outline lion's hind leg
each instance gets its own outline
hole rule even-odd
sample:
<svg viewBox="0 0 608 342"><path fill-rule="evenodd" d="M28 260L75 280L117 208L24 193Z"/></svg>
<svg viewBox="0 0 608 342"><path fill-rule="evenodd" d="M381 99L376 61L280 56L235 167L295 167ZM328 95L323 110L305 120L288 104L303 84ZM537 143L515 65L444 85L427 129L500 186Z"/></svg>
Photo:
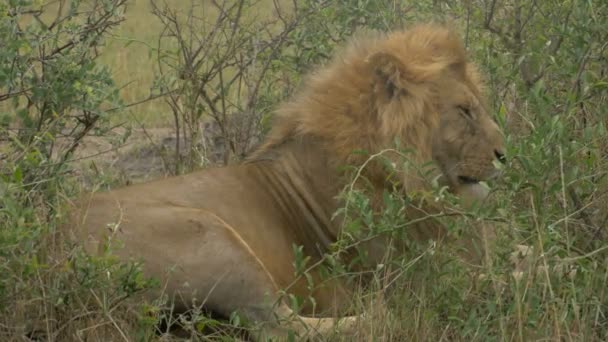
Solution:
<svg viewBox="0 0 608 342"><path fill-rule="evenodd" d="M253 334L256 341L282 341L286 340L291 332L301 339L312 341L323 341L332 336L351 336L356 332L361 316L329 317L315 318L302 316L295 313L286 305L281 303L272 312L273 319L269 321L264 322L258 334Z"/></svg>

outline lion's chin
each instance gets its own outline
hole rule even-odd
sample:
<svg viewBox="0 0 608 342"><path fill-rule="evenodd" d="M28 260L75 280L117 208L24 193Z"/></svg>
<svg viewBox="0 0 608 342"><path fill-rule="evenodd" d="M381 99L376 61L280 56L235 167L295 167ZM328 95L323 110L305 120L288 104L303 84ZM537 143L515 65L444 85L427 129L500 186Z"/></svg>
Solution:
<svg viewBox="0 0 608 342"><path fill-rule="evenodd" d="M458 176L458 180L460 184L467 185L471 185L478 184L479 182L479 180L471 177L465 176Z"/></svg>
<svg viewBox="0 0 608 342"><path fill-rule="evenodd" d="M461 203L466 207L472 206L476 202L480 202L484 200L488 196L489 192L489 188L483 184L477 183L471 183L469 184L463 184L459 185L456 192L457 196L461 199Z"/></svg>

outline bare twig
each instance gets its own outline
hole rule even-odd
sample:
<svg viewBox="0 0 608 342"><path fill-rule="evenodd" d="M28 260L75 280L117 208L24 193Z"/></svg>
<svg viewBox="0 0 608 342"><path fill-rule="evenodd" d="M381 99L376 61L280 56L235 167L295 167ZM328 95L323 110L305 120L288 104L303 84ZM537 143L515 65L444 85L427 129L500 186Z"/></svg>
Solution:
<svg viewBox="0 0 608 342"><path fill-rule="evenodd" d="M165 99L172 110L177 131L183 129L189 155L193 156L199 142L201 122L208 116L216 123L224 143L222 163L228 163L231 155L242 156L254 139L260 116L255 109L263 82L267 79L273 62L288 43L288 36L302 20L312 14L313 10L297 12L288 17L275 2L276 17L265 20L252 20L250 13L255 4L244 1L215 0L211 2L217 14L211 23L199 16L198 10L205 10L194 5L196 1L192 0L189 13L180 14L164 3L163 7L156 1L152 1L153 11L164 26L162 36L158 42L157 63L161 76L176 75L178 80L170 89L175 92ZM179 53L175 56L168 56L160 53L166 38L177 44ZM320 3L321 8L327 4ZM281 27L278 31L277 24Z"/></svg>

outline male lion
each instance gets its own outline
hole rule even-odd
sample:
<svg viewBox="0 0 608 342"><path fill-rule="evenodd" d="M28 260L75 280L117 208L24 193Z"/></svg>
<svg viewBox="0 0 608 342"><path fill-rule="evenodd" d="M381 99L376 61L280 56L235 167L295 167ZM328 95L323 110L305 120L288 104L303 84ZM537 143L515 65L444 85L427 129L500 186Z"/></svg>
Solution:
<svg viewBox="0 0 608 342"><path fill-rule="evenodd" d="M294 265L294 246L303 246L304 253L312 258L309 264L318 261L340 234L340 222L331 216L343 203L336 197L350 180L339 166L364 164L368 157L354 150L364 150L373 155L391 149L397 139L403 147L414 151L410 158L419 163L434 161L451 191L471 199L485 197L485 192L479 182L496 176L495 161L504 162L502 135L487 111L476 69L466 60L464 47L452 31L442 26L420 25L404 31L397 31L383 36L356 40L342 54L308 78L301 91L277 110L274 125L266 140L244 163L221 168L211 168L185 175L93 194L81 200L76 234L94 251L109 233L125 245L117 253L125 259L133 257L143 261L145 274L162 279L164 293L171 297L177 310L203 304L212 311L225 315L237 311L252 322L264 322L263 335L282 335L287 327L302 335L314 333L323 336L333 331L335 319L297 316L279 299L279 290L289 286L289 292L304 297L309 295L305 281L296 281ZM393 174L381 161L371 160L361 173L377 194L396 183L405 192L424 190L428 185L415 174L403 171ZM336 281L315 290L316 312L336 312L349 305L349 289ZM366 244L373 262L382 256L384 239L379 238ZM428 237L440 237L442 227L437 222L417 230ZM352 328L354 318L346 318L339 326L344 332ZM395 163L402 162L402 154L388 152L385 156Z"/></svg>

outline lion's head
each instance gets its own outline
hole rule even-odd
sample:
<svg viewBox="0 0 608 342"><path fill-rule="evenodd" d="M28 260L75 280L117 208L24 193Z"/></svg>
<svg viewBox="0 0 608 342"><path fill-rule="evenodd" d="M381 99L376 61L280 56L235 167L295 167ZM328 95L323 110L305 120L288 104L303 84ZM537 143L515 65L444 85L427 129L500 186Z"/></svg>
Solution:
<svg viewBox="0 0 608 342"><path fill-rule="evenodd" d="M411 158L420 163L434 160L442 173L444 182L457 192L475 186L480 181L488 180L497 174L496 162L505 162L503 140L498 127L489 115L482 92L482 83L475 67L466 59L464 47L455 33L446 27L431 25L420 25L405 31L397 31L381 37L356 38L353 44L324 68L310 76L297 97L278 110L274 127L265 143L254 156L291 139L306 136L315 138L325 146L324 150L334 157L329 159L338 164L360 165L369 157L361 154L352 154L353 150L364 150L372 154L391 148L398 140L401 146L414 151ZM366 176L383 183L388 174L382 162L367 167ZM412 173L403 171L398 179L406 189L420 187L420 178ZM399 154L388 156L398 163Z"/></svg>

